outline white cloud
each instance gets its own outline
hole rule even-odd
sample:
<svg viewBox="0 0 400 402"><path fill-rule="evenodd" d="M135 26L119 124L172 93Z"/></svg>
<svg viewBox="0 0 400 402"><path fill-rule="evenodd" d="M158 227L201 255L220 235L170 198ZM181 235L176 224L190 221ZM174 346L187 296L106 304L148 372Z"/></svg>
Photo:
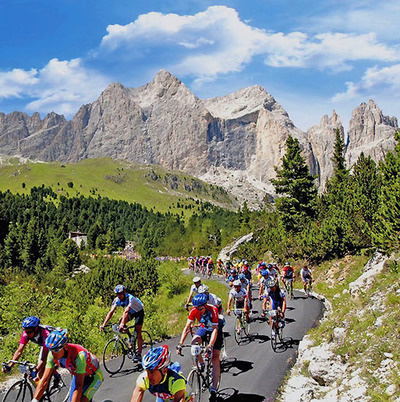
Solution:
<svg viewBox="0 0 400 402"><path fill-rule="evenodd" d="M121 60L130 62L155 48L154 52L162 54L163 66L175 74L183 76L195 76L197 84L213 80L220 74L240 71L258 55L263 55L267 66L325 69L331 69L335 71L352 70L352 62L360 60L389 61L400 61L400 51L379 42L375 33L358 34L352 33L321 33L310 36L303 32L275 33L253 27L240 19L238 14L234 9L223 6L211 6L206 11L191 15L162 14L154 12L139 16L136 21L124 26L111 24L107 29L108 33L103 39L99 51L114 52L114 57L121 53Z"/></svg>
<svg viewBox="0 0 400 402"><path fill-rule="evenodd" d="M388 67L381 68L375 67L367 69L364 75L358 83L350 82L346 82L347 90L344 92L336 94L333 98L333 102L339 102L351 99L355 99L361 96L367 96L376 98L381 96L386 98L390 97L400 99L400 64L396 64Z"/></svg>
<svg viewBox="0 0 400 402"><path fill-rule="evenodd" d="M36 78L37 72L34 68L28 71L20 69L14 69L8 72L0 72L0 98L18 97L22 97L27 88L31 87L37 83L38 79Z"/></svg>
<svg viewBox="0 0 400 402"><path fill-rule="evenodd" d="M3 97L27 97L36 99L26 106L26 111L31 111L45 113L52 111L69 116L76 112L81 105L92 101L96 98L110 81L100 74L84 67L80 59L75 59L68 61L60 61L57 59L52 59L42 70L15 70L0 73L0 92Z"/></svg>

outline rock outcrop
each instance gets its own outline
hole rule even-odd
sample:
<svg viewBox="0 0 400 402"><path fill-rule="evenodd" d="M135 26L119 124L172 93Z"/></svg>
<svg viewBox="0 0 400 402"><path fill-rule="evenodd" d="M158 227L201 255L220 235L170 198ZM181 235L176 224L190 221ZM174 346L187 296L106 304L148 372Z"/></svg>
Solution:
<svg viewBox="0 0 400 402"><path fill-rule="evenodd" d="M0 156L19 156L36 160L72 162L87 158L104 157L133 161L138 163L159 164L168 169L181 170L215 184L221 185L236 195L240 201L250 201L250 205L256 206L265 195L275 193L269 180L275 176L274 166L280 166L282 157L286 153L285 144L289 134L298 139L312 174L318 174L318 183L321 190L333 170L332 155L336 129L344 131L338 115L334 112L331 118L324 116L320 123L305 133L295 127L286 112L278 102L260 86L245 88L227 96L204 100L199 99L179 80L163 69L157 74L152 82L138 88L127 88L118 83L110 84L94 103L82 106L70 122L53 112L42 120L37 112L31 117L23 113L0 114ZM393 134L397 126L397 119L386 117L371 100L367 105L363 104L354 111L350 129L347 156L349 163L354 163L361 151L379 161L394 144Z"/></svg>

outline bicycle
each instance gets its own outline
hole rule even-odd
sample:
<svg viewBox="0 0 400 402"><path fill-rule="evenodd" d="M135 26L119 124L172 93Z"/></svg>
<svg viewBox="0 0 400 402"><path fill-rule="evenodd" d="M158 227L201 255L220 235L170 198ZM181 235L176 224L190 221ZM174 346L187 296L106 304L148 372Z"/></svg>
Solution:
<svg viewBox="0 0 400 402"><path fill-rule="evenodd" d="M311 278L307 278L305 281L305 292L307 296L307 298L312 297L312 293L313 291L311 283Z"/></svg>
<svg viewBox="0 0 400 402"><path fill-rule="evenodd" d="M294 295L293 294L293 282L294 278L282 278L282 281L284 285L286 292L289 298L289 299L293 299Z"/></svg>
<svg viewBox="0 0 400 402"><path fill-rule="evenodd" d="M114 333L113 338L108 341L105 346L102 354L104 367L109 374L117 374L122 368L124 364L126 356L134 362L141 366L141 361L135 361L135 357L138 353L137 342L137 335L134 329L135 325L124 328L127 330L133 329L132 336L128 339L121 336L124 333L119 330L119 324L112 324L111 327ZM142 346L142 353L145 353L152 348L153 344L152 338L148 332L142 330L142 337L143 341Z"/></svg>
<svg viewBox="0 0 400 402"><path fill-rule="evenodd" d="M3 367L7 367L11 362L19 366L19 371L23 374L22 378L13 383L10 388L6 392L2 400L2 402L30 402L33 397L33 391L37 385L34 381L36 364L31 363L28 361L22 361L11 360L2 363ZM50 380L49 385L40 401L47 402L66 402L69 398L69 389L59 373L56 371Z"/></svg>
<svg viewBox="0 0 400 402"><path fill-rule="evenodd" d="M283 334L284 322L281 318L281 315L279 310L271 310L268 312L271 319L271 345L274 352L276 352L277 348L278 348L278 344L283 343Z"/></svg>
<svg viewBox="0 0 400 402"><path fill-rule="evenodd" d="M212 387L213 383L213 368L211 356L208 352L205 353L207 349L205 345L183 345L183 347L191 347L191 354L193 362L193 366L187 377L187 383L189 384L191 391L191 395L193 399L193 402L201 402L202 393L204 393ZM204 354L204 367L200 364L199 359L199 355ZM217 390L219 389L221 374L220 372L216 389Z"/></svg>
<svg viewBox="0 0 400 402"><path fill-rule="evenodd" d="M235 341L236 341L238 345L245 339L249 339L250 337L249 332L250 334L250 326L249 322L245 318L243 309L235 309L234 312L235 316L234 325L234 333Z"/></svg>

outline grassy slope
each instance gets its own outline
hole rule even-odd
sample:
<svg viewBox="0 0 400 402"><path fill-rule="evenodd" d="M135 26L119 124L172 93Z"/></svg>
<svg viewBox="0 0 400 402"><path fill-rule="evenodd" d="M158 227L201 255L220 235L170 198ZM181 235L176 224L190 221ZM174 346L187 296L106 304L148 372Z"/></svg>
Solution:
<svg viewBox="0 0 400 402"><path fill-rule="evenodd" d="M170 187L170 182L166 184L164 179L172 175L176 176L183 181L191 181L190 177L181 173L167 172L160 167L136 164L113 160L108 158L88 159L74 164L50 163L33 163L4 165L0 166L0 191L9 190L14 193L28 193L31 187L44 185L51 188L56 192L70 197L82 195L87 196L98 196L138 203L161 212L181 212L175 207L178 201L185 204L194 204L189 198L199 199L212 202L230 208L236 208L234 201L215 187L203 183L204 187L196 191L186 191L183 185L179 185L178 189L174 190ZM150 177L153 171L161 178L155 181ZM185 214L189 213L195 209L184 209ZM69 182L73 182L73 189L68 186Z"/></svg>

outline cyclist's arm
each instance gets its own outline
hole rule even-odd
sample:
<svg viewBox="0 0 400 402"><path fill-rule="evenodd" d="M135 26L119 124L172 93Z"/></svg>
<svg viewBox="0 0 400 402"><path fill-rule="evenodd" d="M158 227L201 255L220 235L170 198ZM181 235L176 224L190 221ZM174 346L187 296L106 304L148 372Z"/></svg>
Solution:
<svg viewBox="0 0 400 402"><path fill-rule="evenodd" d="M20 344L18 348L14 354L12 360L19 360L19 359L21 356L26 345L27 344ZM9 364L10 368L14 366L14 363L11 363Z"/></svg>
<svg viewBox="0 0 400 402"><path fill-rule="evenodd" d="M233 296L229 295L227 306L227 311L226 309L227 314L229 314L231 310L230 309L232 302L232 297Z"/></svg>
<svg viewBox="0 0 400 402"><path fill-rule="evenodd" d="M117 307L113 305L110 310L107 314L105 319L103 323L100 327L100 329L104 328L112 317L115 312L116 308Z"/></svg>
<svg viewBox="0 0 400 402"><path fill-rule="evenodd" d="M43 377L35 390L33 398L33 401L39 401L43 395L49 384L51 376L55 368L50 367L46 367Z"/></svg>
<svg viewBox="0 0 400 402"><path fill-rule="evenodd" d="M209 345L212 349L213 348L215 343L217 339L218 333L218 325L217 323L214 327L210 337Z"/></svg>
<svg viewBox="0 0 400 402"><path fill-rule="evenodd" d="M173 402L185 402L185 390L182 390L175 393L174 397ZM131 402L133 402L132 400Z"/></svg>
<svg viewBox="0 0 400 402"><path fill-rule="evenodd" d="M187 305L191 302L193 295L193 291L191 291L187 300L186 306Z"/></svg>
<svg viewBox="0 0 400 402"><path fill-rule="evenodd" d="M38 364L36 369L40 372L45 364L46 363L49 351L46 347L42 347L42 353L40 362Z"/></svg>
<svg viewBox="0 0 400 402"><path fill-rule="evenodd" d="M128 321L129 316L130 306L127 306L124 310L123 314L121 318L120 327L123 326L121 327L125 326L125 325Z"/></svg>
<svg viewBox="0 0 400 402"><path fill-rule="evenodd" d="M143 398L144 394L145 391L137 385L136 386L134 390L132 395L131 402L141 402Z"/></svg>
<svg viewBox="0 0 400 402"><path fill-rule="evenodd" d="M85 379L85 373L76 373L75 376L75 389L73 393L72 398L69 400L72 402L80 402L82 398L84 381Z"/></svg>
<svg viewBox="0 0 400 402"><path fill-rule="evenodd" d="M182 346L185 340L188 333L193 322L194 321L192 321L188 319L186 324L182 332L180 342L179 340L179 345Z"/></svg>

